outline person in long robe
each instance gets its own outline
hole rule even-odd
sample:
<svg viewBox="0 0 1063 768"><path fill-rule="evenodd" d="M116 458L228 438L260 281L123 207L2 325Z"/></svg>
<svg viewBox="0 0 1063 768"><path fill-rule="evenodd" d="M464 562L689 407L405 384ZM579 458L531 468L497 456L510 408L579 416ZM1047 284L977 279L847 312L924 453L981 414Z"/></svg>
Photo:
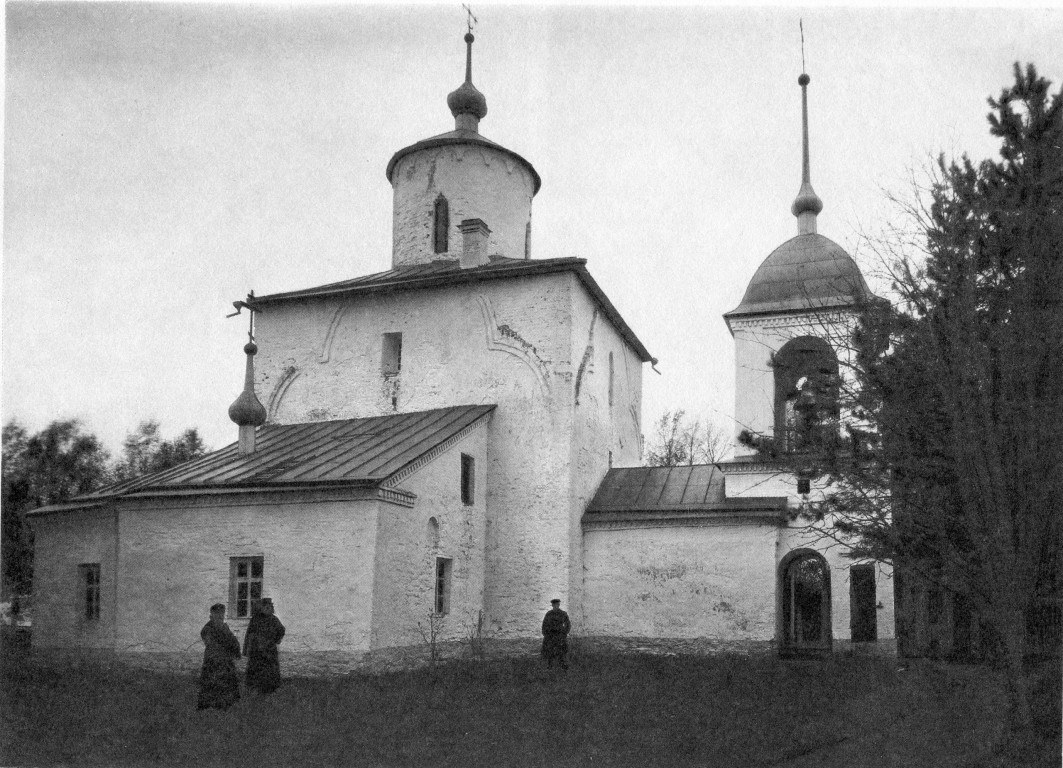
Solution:
<svg viewBox="0 0 1063 768"><path fill-rule="evenodd" d="M285 627L274 614L274 609L271 598L263 598L249 623L245 636L243 647L243 653L248 659L246 674L246 684L249 690L255 690L262 694L269 694L277 689L281 682L278 647L285 634Z"/></svg>
<svg viewBox="0 0 1063 768"><path fill-rule="evenodd" d="M227 709L240 698L238 677L234 660L240 657L240 643L225 622L225 605L218 603L211 607L209 620L201 630L201 637L205 646L203 663L199 682L198 709L216 708Z"/></svg>
<svg viewBox="0 0 1063 768"><path fill-rule="evenodd" d="M552 666L555 660L559 661L561 669L568 669L566 656L568 651L567 638L571 626L568 614L560 608L560 599L555 599L551 601L552 608L545 614L542 624L542 630L543 638L541 652L542 658L547 661L547 666Z"/></svg>

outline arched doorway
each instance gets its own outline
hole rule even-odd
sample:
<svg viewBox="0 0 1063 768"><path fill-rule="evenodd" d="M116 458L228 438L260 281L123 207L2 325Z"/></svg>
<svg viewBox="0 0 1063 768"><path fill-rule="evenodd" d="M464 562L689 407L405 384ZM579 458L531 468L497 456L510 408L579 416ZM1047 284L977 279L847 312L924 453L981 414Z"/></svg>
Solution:
<svg viewBox="0 0 1063 768"><path fill-rule="evenodd" d="M830 573L825 559L818 553L808 550L791 553L782 563L782 609L783 627L781 651L784 655L818 654L831 651Z"/></svg>

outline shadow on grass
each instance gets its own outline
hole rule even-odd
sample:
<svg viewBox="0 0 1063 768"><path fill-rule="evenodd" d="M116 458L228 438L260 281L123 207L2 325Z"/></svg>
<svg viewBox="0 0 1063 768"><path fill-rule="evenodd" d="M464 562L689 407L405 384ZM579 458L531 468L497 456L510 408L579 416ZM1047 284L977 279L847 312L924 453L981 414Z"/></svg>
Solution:
<svg viewBox="0 0 1063 768"><path fill-rule="evenodd" d="M785 662L772 657L663 657L583 653L567 673L543 668L536 658L452 662L439 667L376 675L355 674L325 679L292 678L272 697L245 697L229 711L195 711L195 675L150 673L96 663L50 668L28 656L5 654L3 661L3 734L0 738L0 765L79 765L474 766L606 765L625 766L925 766L998 765L991 749L1000 732L1002 691L999 677L988 669L925 664L899 671L896 661L870 658ZM1058 741L1058 715L1043 744L1034 747L1034 760Z"/></svg>

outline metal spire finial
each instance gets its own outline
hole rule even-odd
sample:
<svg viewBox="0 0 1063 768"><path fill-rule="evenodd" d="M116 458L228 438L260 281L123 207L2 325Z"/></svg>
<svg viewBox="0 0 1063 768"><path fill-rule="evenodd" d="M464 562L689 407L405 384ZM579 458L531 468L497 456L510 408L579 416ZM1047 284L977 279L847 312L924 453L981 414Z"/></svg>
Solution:
<svg viewBox="0 0 1063 768"><path fill-rule="evenodd" d="M227 318L236 316L241 314L241 310L246 308L249 313L249 328L248 333L249 343L254 343L254 315L258 310L253 306L254 298L254 291L250 290L246 301L234 301L233 304L237 311L226 316Z"/></svg>
<svg viewBox="0 0 1063 768"><path fill-rule="evenodd" d="M811 79L805 71L803 24L803 19L799 24L801 34L802 56L802 74L798 77L798 82L802 90L802 183L798 195L791 208L792 212L798 219L799 234L814 234L816 230L816 216L822 210L823 204L812 187L810 180L810 164L807 95L807 87Z"/></svg>
<svg viewBox="0 0 1063 768"><path fill-rule="evenodd" d="M467 21L468 27L468 33L472 33L474 24L478 23L478 19L474 16L469 5L463 3L463 7L467 12L468 17Z"/></svg>
<svg viewBox="0 0 1063 768"><path fill-rule="evenodd" d="M473 25L478 22L477 18L473 15L469 6L462 4L467 13L467 20L468 32L463 36L467 46L466 70L465 81L458 89L448 95L447 102L456 121L456 129L478 132L478 123L487 113L486 98L472 85L472 44L475 38L472 32Z"/></svg>

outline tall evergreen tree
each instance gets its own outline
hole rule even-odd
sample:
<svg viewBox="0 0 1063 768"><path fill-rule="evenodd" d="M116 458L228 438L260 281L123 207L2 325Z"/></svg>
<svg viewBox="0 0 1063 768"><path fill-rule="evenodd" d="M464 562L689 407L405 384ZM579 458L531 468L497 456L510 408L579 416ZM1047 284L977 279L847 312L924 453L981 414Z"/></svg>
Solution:
<svg viewBox="0 0 1063 768"><path fill-rule="evenodd" d="M966 597L996 633L1008 675L1013 723L1021 729L1031 722L1023 668L1029 610L1047 599L1059 603L1063 570L1063 219L1063 97L1032 67L1015 66L1015 83L990 102L989 131L1001 140L1000 159L938 161L937 176L924 202L913 207L922 255L904 254L894 265L896 303L874 302L863 309L844 359L852 362L842 382L843 438L820 445L819 450L787 455L766 439L748 436L747 441L774 455L787 469L820 479L829 490L822 501L808 503L803 512L812 529L846 543L853 555L876 557ZM912 242L886 243L888 251L905 250Z"/></svg>

